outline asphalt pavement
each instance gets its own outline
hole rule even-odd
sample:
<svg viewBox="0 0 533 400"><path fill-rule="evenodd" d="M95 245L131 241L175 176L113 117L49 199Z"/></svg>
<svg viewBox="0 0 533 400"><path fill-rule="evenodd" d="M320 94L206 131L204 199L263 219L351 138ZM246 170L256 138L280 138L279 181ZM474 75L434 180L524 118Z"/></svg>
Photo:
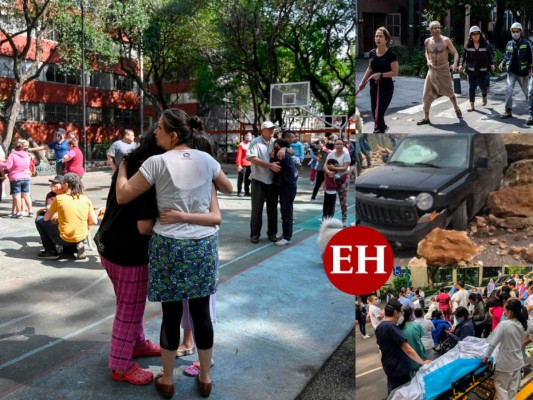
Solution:
<svg viewBox="0 0 533 400"><path fill-rule="evenodd" d="M417 132L424 133L462 132L501 133L533 133L533 126L525 125L529 116L527 100L519 89L519 84L515 85L513 96L514 101L512 118L501 120L500 116L505 109L506 73L502 73L496 77L491 77L487 106L481 106L481 96L479 89L476 94L475 111L471 112L466 111L469 102L466 75L462 74L461 87L461 94L455 94L464 118L458 119L448 97L441 97L434 101L430 110L431 125L417 126L416 122L423 118L422 105L422 99L424 79L417 77L398 76L394 78L394 94L390 105L385 115L385 122L389 127L388 134ZM362 115L364 123L363 133L373 133L374 123L371 111L369 85L356 96L356 106ZM368 60L358 59L356 63L357 86L368 66Z"/></svg>
<svg viewBox="0 0 533 400"><path fill-rule="evenodd" d="M330 284L325 275L316 241L322 207L321 203L309 203L311 188L308 179L308 170L303 170L295 203L295 223L293 240L290 246L276 246L263 236L259 244L249 242L249 199L226 195L219 196L224 221L220 231L220 283L217 295L217 319L215 334L212 399L353 399L355 395L354 298L338 291ZM146 399L159 397L153 385L137 386L113 381L107 368L108 350L114 312L114 293L95 251L89 251L87 260L40 260L35 257L41 248L32 218L10 219L11 198L0 201L0 296L2 307L0 318L0 399ZM83 179L87 193L96 207L105 206L111 172L105 168L87 173ZM174 398L199 398L194 379L184 376L182 372L196 357L192 355L177 360L174 378L176 392ZM144 327L148 338L158 343L161 313L158 303L147 303ZM35 209L43 206L50 176L41 175L32 179L32 195ZM160 357L135 359L140 365L157 373L161 365ZM350 221L354 220L354 187L349 191ZM236 181L235 166L223 165L235 186Z"/></svg>

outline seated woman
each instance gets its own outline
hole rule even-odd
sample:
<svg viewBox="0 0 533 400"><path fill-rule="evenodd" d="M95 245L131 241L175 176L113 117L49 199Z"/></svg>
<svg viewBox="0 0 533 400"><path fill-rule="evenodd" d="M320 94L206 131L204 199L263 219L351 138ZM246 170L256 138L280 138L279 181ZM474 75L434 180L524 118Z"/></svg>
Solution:
<svg viewBox="0 0 533 400"><path fill-rule="evenodd" d="M64 192L56 197L42 219L38 218L35 222L44 248L37 257L43 259L59 259L59 255L56 248L57 245L63 246L63 255L69 257L73 257L75 252L77 253L76 259L83 259L86 257L83 242L88 234L89 225L95 225L98 221L91 201L87 196L83 195L83 186L79 176L73 173L64 174L62 186ZM57 223L53 222L52 220L55 213L57 213Z"/></svg>
<svg viewBox="0 0 533 400"><path fill-rule="evenodd" d="M447 331L446 331L449 335L453 342L456 344L460 341L469 336L474 336L474 326L469 314L468 310L464 307L458 307L454 314L457 324Z"/></svg>

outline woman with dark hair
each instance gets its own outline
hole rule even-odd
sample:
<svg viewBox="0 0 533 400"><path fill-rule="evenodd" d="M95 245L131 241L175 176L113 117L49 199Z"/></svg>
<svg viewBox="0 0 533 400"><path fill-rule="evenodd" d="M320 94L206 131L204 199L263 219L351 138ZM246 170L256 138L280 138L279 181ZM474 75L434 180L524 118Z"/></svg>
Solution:
<svg viewBox="0 0 533 400"><path fill-rule="evenodd" d="M396 53L387 47L391 39L391 35L385 27L381 27L376 30L374 39L375 39L376 48L370 51L370 58L369 65L362 79L358 89L361 90L365 87L368 79L370 78L370 86L371 108L375 123L373 133L385 133L389 128L385 123L384 116L392 99L394 91L393 77L398 75L399 69L398 59Z"/></svg>
<svg viewBox="0 0 533 400"><path fill-rule="evenodd" d="M101 262L113 285L116 297L116 308L109 354L109 366L113 380L124 381L137 385L147 384L153 381L153 374L150 370L140 368L137 363L132 362L132 357L149 356L157 356L161 354L160 347L144 337L143 318L148 288L148 247L153 225L158 214L155 189L152 188L127 205L118 205L116 197L116 185L118 173L116 171L112 177L111 184L107 199L105 213L94 239L99 253ZM124 156L127 168L126 173L129 178L137 172L144 161L153 155L162 154L165 150L157 145L154 133L155 126L141 138L139 147Z"/></svg>
<svg viewBox="0 0 533 400"><path fill-rule="evenodd" d="M469 336L474 336L474 326L469 314L467 308L461 306L457 308L454 314L455 320L457 324L447 331L451 338L454 342L456 344L460 341Z"/></svg>
<svg viewBox="0 0 533 400"><path fill-rule="evenodd" d="M504 307L505 303L510 297L509 293L505 292L500 292L493 300L491 309L489 307L489 312L492 319L492 331L494 331L504 315Z"/></svg>
<svg viewBox="0 0 533 400"><path fill-rule="evenodd" d="M442 311L446 321L450 321L451 309L451 298L444 288L441 288L438 295L436 297L436 302L437 300L439 310Z"/></svg>
<svg viewBox="0 0 533 400"><path fill-rule="evenodd" d="M69 146L69 151L61 160L64 165L64 170L66 173L71 172L83 177L85 172L83 164L84 164L84 158L83 153L78 146L78 139L74 137L68 140Z"/></svg>
<svg viewBox="0 0 533 400"><path fill-rule="evenodd" d="M492 354L497 346L499 350L495 358L495 362L494 383L498 399L515 399L519 384L520 371L524 363L522 351L522 346L523 342L526 337L528 314L526 308L522 306L520 300L511 297L505 304L505 312L506 319L500 323L494 332L487 338L488 348L485 354L484 362L487 363L489 358Z"/></svg>
<svg viewBox="0 0 533 400"><path fill-rule="evenodd" d="M414 322L413 318L413 310L409 307L403 308L403 320L399 327L402 332L406 338L409 344L416 352L422 360L427 359L427 355L422 340L424 334L424 330L420 324ZM420 364L412 360L411 361L410 377L413 377L419 369Z"/></svg>
<svg viewBox="0 0 533 400"><path fill-rule="evenodd" d="M472 319L474 326L475 337L481 338L485 327L486 313L487 313L486 309L485 304L482 300L480 293L470 293L469 298L469 302L473 305L474 309L472 315Z"/></svg>
<svg viewBox="0 0 533 400"><path fill-rule="evenodd" d="M218 276L218 228L214 226L204 226L196 220L198 214L208 213L212 202L213 184L224 193L231 193L232 185L222 170L220 164L207 153L190 148L192 136L192 127L187 114L177 108L162 112L155 133L158 145L167 151L163 154L151 157L143 163L138 172L128 180L125 163L120 164L116 186L117 202L125 205L155 185L158 210L169 208L195 215L186 221L172 224L161 224L159 220L155 224L149 247L149 300L161 302L163 314L160 339L163 371L155 377L156 389L166 398L171 398L174 392L173 375L176 354L180 339L180 322L183 309L182 300L189 299L189 308L193 322L195 340L201 367L197 380L200 394L208 398L212 388L210 370L213 342L213 329L209 307L209 297L216 292Z"/></svg>
<svg viewBox="0 0 533 400"><path fill-rule="evenodd" d="M469 31L469 38L459 62L459 73L466 71L468 77L469 87L469 97L470 105L467 111L474 111L475 107L475 95L476 87L479 85L482 95L482 105L487 106L487 79L489 71L494 72L495 66L492 54L485 38L478 26L472 26Z"/></svg>

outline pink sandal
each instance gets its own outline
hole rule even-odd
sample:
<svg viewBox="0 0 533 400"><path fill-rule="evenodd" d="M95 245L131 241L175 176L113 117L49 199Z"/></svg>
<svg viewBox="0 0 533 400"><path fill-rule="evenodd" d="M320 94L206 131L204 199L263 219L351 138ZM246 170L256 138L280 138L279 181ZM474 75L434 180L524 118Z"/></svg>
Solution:
<svg viewBox="0 0 533 400"><path fill-rule="evenodd" d="M183 371L183 374L190 377L196 377L199 375L201 367L199 361L195 361L188 367ZM213 358L211 361L211 366L212 368L215 364Z"/></svg>
<svg viewBox="0 0 533 400"><path fill-rule="evenodd" d="M150 370L146 370L139 367L138 363L134 363L127 371L122 374L112 370L112 379L118 381L124 381L130 383L134 385L145 385L151 383L153 379L153 374Z"/></svg>
<svg viewBox="0 0 533 400"><path fill-rule="evenodd" d="M161 354L161 350L160 346L154 343L149 340L146 340L145 347L141 349L134 349L133 353L133 357L149 357L160 356Z"/></svg>

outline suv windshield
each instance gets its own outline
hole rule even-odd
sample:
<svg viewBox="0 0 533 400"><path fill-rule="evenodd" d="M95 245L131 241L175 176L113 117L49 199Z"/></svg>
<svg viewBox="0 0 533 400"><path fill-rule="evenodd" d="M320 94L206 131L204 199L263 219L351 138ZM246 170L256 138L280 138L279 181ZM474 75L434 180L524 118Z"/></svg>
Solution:
<svg viewBox="0 0 533 400"><path fill-rule="evenodd" d="M468 138L464 137L456 137L450 136L438 137L434 136L430 137L426 137L408 136L402 141L389 160L389 164L399 165L409 167L421 167L444 168L454 167L457 168L466 168L468 163L469 145Z"/></svg>

